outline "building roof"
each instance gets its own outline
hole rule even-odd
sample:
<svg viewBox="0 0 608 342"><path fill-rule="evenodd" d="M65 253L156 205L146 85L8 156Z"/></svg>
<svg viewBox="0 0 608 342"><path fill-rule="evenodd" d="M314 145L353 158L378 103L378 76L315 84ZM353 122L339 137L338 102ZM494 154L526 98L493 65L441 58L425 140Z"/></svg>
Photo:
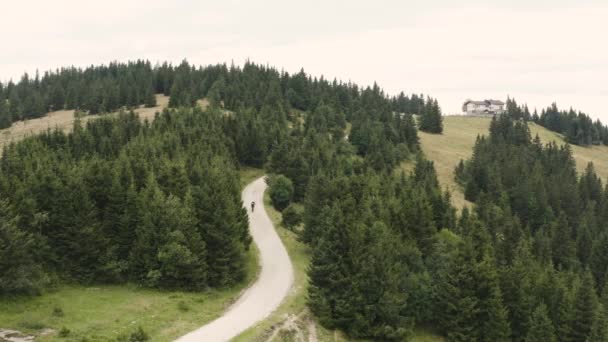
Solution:
<svg viewBox="0 0 608 342"><path fill-rule="evenodd" d="M480 101L476 101L468 99L462 104L465 106L470 103L478 105L504 105L505 103L499 100L494 100L492 99Z"/></svg>
<svg viewBox="0 0 608 342"><path fill-rule="evenodd" d="M491 100L484 100L490 104L497 105L504 105L505 103L499 100L495 100L489 99Z"/></svg>

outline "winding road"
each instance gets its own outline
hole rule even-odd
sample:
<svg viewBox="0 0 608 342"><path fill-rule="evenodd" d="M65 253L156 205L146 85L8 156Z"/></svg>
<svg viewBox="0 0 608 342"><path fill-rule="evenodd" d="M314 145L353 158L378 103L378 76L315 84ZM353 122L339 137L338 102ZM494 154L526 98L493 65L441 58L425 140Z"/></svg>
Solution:
<svg viewBox="0 0 608 342"><path fill-rule="evenodd" d="M241 296L222 316L194 331L177 339L178 342L213 342L228 341L267 317L278 307L288 293L293 283L293 266L285 248L264 208L263 202L264 192L267 186L263 176L248 185L242 192L242 200L248 211L251 235L260 252L261 273L255 283L244 292ZM251 212L250 204L254 200L256 204L255 211Z"/></svg>

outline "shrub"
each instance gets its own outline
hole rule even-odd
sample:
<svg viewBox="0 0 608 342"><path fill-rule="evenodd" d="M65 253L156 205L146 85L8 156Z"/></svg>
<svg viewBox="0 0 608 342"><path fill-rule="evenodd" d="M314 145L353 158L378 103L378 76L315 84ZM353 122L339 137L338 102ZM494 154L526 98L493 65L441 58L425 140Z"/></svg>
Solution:
<svg viewBox="0 0 608 342"><path fill-rule="evenodd" d="M56 317L62 317L64 316L64 312L62 308L57 306L53 308L52 315Z"/></svg>
<svg viewBox="0 0 608 342"><path fill-rule="evenodd" d="M277 210L282 211L289 205L293 197L294 189L292 181L288 178L282 175L271 176L268 180L269 188L269 194L273 205Z"/></svg>
<svg viewBox="0 0 608 342"><path fill-rule="evenodd" d="M70 332L71 332L68 328L64 327L62 327L59 332L59 337L65 337L69 336Z"/></svg>
<svg viewBox="0 0 608 342"><path fill-rule="evenodd" d="M181 300L178 304L178 309L183 312L186 312L190 310L190 308L186 302L182 301Z"/></svg>
<svg viewBox="0 0 608 342"><path fill-rule="evenodd" d="M136 332L131 333L129 340L131 342L143 342L149 340L149 335L145 332L141 326L135 331Z"/></svg>
<svg viewBox="0 0 608 342"><path fill-rule="evenodd" d="M282 222L283 226L293 231L297 225L298 226L302 221L302 213L291 203L288 207L283 210L282 215Z"/></svg>

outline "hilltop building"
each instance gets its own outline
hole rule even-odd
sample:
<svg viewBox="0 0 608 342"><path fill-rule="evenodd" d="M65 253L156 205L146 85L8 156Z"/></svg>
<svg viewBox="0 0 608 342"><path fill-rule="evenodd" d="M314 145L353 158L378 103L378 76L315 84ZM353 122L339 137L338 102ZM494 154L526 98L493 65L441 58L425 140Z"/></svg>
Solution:
<svg viewBox="0 0 608 342"><path fill-rule="evenodd" d="M505 103L499 100L491 100L476 101L469 99L464 102L462 109L465 114L470 115L490 115L501 114L505 112L504 105L505 107Z"/></svg>

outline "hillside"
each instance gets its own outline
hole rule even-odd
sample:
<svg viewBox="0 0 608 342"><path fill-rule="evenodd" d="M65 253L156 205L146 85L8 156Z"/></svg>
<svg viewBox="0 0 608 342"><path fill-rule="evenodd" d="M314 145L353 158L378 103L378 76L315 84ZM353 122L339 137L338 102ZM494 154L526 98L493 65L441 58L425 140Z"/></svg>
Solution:
<svg viewBox="0 0 608 342"><path fill-rule="evenodd" d="M444 120L444 131L442 135L437 135L419 132L422 149L427 157L434 162L441 184L448 187L452 193L453 204L460 208L471 203L464 199L464 195L454 180L454 169L460 160L469 158L477 136L483 134L487 134L491 118L482 117L446 116ZM594 164L597 173L605 183L608 176L608 146L598 146L584 147L572 145L572 148L578 171L582 171L591 160ZM543 142L555 141L559 143L565 143L563 136L531 122L529 125L533 136L538 134Z"/></svg>
<svg viewBox="0 0 608 342"><path fill-rule="evenodd" d="M8 128L0 130L0 149L5 145L11 142L20 140L27 136L36 134L51 129L58 128L65 132L71 131L74 121L74 110L62 110L48 113L40 118L19 121L15 122ZM156 112L160 111L168 106L169 97L161 94L156 94L156 100L157 106L153 107L141 107L134 110L142 119L152 120ZM83 117L83 122L100 117L108 114L102 114L98 115L88 115Z"/></svg>

